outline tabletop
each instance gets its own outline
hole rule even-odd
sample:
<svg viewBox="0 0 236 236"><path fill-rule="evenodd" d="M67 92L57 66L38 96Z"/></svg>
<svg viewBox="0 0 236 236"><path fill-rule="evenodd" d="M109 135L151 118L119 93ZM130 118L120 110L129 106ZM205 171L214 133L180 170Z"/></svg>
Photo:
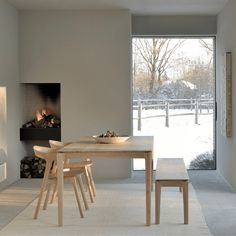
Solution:
<svg viewBox="0 0 236 236"><path fill-rule="evenodd" d="M88 137L82 138L77 142L76 142L69 144L62 148L57 151L60 153L67 153L88 152L108 152L106 151L117 152L121 151L124 152L133 152L131 151L140 152L149 152L153 151L153 136L131 136L126 142L117 144L101 144L96 142L92 137Z"/></svg>

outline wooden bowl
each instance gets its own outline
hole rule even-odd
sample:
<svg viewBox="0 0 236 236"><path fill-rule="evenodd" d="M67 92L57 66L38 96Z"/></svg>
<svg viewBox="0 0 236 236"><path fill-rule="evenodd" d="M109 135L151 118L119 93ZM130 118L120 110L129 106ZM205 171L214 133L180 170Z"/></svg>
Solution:
<svg viewBox="0 0 236 236"><path fill-rule="evenodd" d="M93 137L96 141L97 143L108 144L115 144L122 143L128 140L129 138L129 136L125 136L113 137L105 137L93 136Z"/></svg>

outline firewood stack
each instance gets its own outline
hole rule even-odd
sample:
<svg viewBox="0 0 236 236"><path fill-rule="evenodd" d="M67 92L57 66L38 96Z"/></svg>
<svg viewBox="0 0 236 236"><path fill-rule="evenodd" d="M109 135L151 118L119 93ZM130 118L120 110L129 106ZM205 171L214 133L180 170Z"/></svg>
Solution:
<svg viewBox="0 0 236 236"><path fill-rule="evenodd" d="M37 157L26 157L21 160L20 173L21 178L43 178L45 168L46 164L45 160L42 159Z"/></svg>

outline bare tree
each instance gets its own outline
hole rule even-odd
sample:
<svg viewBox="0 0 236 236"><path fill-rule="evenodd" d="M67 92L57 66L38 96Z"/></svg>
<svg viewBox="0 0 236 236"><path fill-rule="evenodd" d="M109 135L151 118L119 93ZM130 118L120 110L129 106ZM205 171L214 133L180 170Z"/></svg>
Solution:
<svg viewBox="0 0 236 236"><path fill-rule="evenodd" d="M211 40L203 39L199 39L199 41L200 45L204 48L208 56L209 60L207 64L207 73L206 77L207 79L205 83L207 82L208 90L208 94L212 94L214 90L214 72L213 65L214 47L214 43L212 39Z"/></svg>
<svg viewBox="0 0 236 236"><path fill-rule="evenodd" d="M143 60L145 64L150 75L149 92L152 93L156 82L159 87L162 83L162 78L166 73L166 69L168 68L169 62L171 58L174 53L181 45L184 41L185 40L179 40L176 42L171 41L171 39L165 38L154 38L148 39L142 38L138 38L134 40L135 47L136 47L139 54Z"/></svg>
<svg viewBox="0 0 236 236"><path fill-rule="evenodd" d="M209 50L212 54L213 50L213 45L211 41L210 43L203 39L199 39L199 42L203 48L204 47L208 52Z"/></svg>
<svg viewBox="0 0 236 236"><path fill-rule="evenodd" d="M210 67L212 63L213 59L214 51L213 44L212 40L211 42L207 42L207 41L203 39L199 39L199 42L201 46L205 49L208 55L210 55L209 64L208 62L208 67Z"/></svg>

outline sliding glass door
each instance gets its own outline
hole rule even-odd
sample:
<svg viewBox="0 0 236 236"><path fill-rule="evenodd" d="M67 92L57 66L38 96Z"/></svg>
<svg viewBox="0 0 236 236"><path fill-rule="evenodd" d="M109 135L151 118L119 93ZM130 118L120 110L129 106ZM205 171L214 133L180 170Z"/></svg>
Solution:
<svg viewBox="0 0 236 236"><path fill-rule="evenodd" d="M215 37L210 37L188 38L136 37L132 40L133 50L133 135L153 135L155 140L155 152L154 159L174 157L184 158L186 166L190 169L215 169L215 93ZM145 166L143 161L135 159L133 165L133 170L143 170Z"/></svg>

